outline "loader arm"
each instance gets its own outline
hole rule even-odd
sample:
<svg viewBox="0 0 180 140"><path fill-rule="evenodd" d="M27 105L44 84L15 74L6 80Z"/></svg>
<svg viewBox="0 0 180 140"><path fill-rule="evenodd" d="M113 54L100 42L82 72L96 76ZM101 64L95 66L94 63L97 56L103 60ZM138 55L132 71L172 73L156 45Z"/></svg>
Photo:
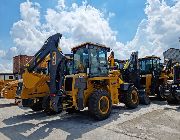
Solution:
<svg viewBox="0 0 180 140"><path fill-rule="evenodd" d="M140 73L138 58L138 52L132 52L131 56L130 57L129 61L127 61L122 71L123 75L122 73L124 81L131 83L133 83L138 89L139 87L140 78L140 74L139 71Z"/></svg>
<svg viewBox="0 0 180 140"><path fill-rule="evenodd" d="M173 66L172 59L169 59L165 67L165 71L170 72L171 72L171 70Z"/></svg>

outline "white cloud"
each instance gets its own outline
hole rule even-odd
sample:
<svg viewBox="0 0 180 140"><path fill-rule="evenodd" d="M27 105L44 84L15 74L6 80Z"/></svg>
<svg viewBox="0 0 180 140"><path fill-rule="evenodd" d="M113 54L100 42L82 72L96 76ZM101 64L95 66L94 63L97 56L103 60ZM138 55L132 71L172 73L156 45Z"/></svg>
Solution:
<svg viewBox="0 0 180 140"><path fill-rule="evenodd" d="M163 51L167 50L169 48L180 48L179 46L180 46L178 39L180 35L180 1L178 1L175 5L171 7L167 5L165 1L162 0L162 2L158 0L147 0L147 5L145 9L145 12L147 16L147 19L144 19L140 24L137 30L137 32L133 40L126 45L130 45L132 49L139 50L140 54L140 56L150 55L154 54L162 57Z"/></svg>
<svg viewBox="0 0 180 140"><path fill-rule="evenodd" d="M0 50L0 57L4 57L5 55L5 51L4 50Z"/></svg>
<svg viewBox="0 0 180 140"><path fill-rule="evenodd" d="M65 0L58 0L58 5L56 7L57 9L62 10L65 8Z"/></svg>
<svg viewBox="0 0 180 140"><path fill-rule="evenodd" d="M71 7L66 7L64 0L58 0L58 6L53 9L47 9L47 13L45 15L46 22L42 24L40 21L40 5L36 3L33 3L29 1L21 3L20 8L21 19L13 24L10 33L13 39L15 47L10 48L8 52L6 52L6 56L3 58L9 59L13 56L18 54L22 54L33 55L40 49L44 42L49 36L58 32L62 33L63 35L60 45L64 53L70 53L71 48L80 43L86 41L90 41L105 44L109 46L117 46L117 44L122 45L116 41L116 32L112 30L109 24L109 18L115 15L112 13L107 13L110 15L105 16L105 14L99 10L89 5L87 5L87 1L83 2L80 6L75 3L73 3ZM6 65L3 70L10 68L12 69L12 64L10 65ZM5 53L2 54L5 55ZM0 66L3 67L3 65Z"/></svg>
<svg viewBox="0 0 180 140"><path fill-rule="evenodd" d="M13 52L9 51L7 52L3 50L0 50L0 73L11 72L12 72L12 60L11 62L12 58L12 56L15 54L9 54ZM13 49L12 47L11 49Z"/></svg>
<svg viewBox="0 0 180 140"><path fill-rule="evenodd" d="M29 23L34 25L38 25L40 24L39 20L40 14L39 10L40 6L38 3L33 3L28 0L26 0L28 1L20 4L20 9L21 19L28 22Z"/></svg>
<svg viewBox="0 0 180 140"><path fill-rule="evenodd" d="M21 4L20 6L21 18L22 19L15 23L14 22L11 32L16 49L17 53L21 53L33 55L42 45L45 40L48 36L58 32L62 33L63 35L61 46L63 51L66 53L70 53L70 48L77 44L85 41L89 41L106 44L106 45L111 46L116 45L116 32L111 29L109 24L108 19L115 14L111 13L107 17L99 10L87 4L86 0L82 5L79 6L74 2L71 7L65 7L64 0L59 0L58 5L59 9L47 9L47 12L45 16L46 22L43 24L39 23L40 19L39 5L38 5L28 1Z"/></svg>
<svg viewBox="0 0 180 140"><path fill-rule="evenodd" d="M7 60L3 59L0 58L0 63L1 61L0 66L0 73L12 72L12 61Z"/></svg>
<svg viewBox="0 0 180 140"><path fill-rule="evenodd" d="M7 54L10 56L14 54L25 54L32 55L40 49L44 42L49 36L58 32L62 33L63 37L60 44L64 53L69 53L71 48L72 47L82 42L86 41L90 41L104 44L112 48L115 52L116 58L127 59L132 51L139 51L141 57L146 55L150 55L154 54L160 56L162 56L163 51L167 50L168 48L173 47L178 48L179 44L178 39L180 31L180 1L174 2L174 6L168 6L165 1L155 0L147 0L147 4L145 9L146 19L143 19L139 25L134 39L126 44L124 44L117 40L116 36L118 32L112 30L109 24L109 20L113 17L115 18L115 14L110 12L109 13L101 11L90 5L85 0L80 6L74 3L69 7L66 6L64 0L59 0L57 6L53 9L47 9L45 16L44 14L45 20L44 24L40 22L40 5L29 1L21 3L20 8L21 19L13 24L11 31L11 36L12 36L15 47L11 48Z"/></svg>
<svg viewBox="0 0 180 140"><path fill-rule="evenodd" d="M87 6L83 5L78 7L77 5L73 4L73 6L69 8L73 10L69 11L69 10L60 11L60 12L53 9L49 9L48 8L46 17L47 23L49 26L58 32L60 32L66 36L66 37L71 38L75 41L79 42L86 41L91 41L104 43L111 42L116 42L116 32L112 31L107 20L105 18L103 13L91 6Z"/></svg>
<svg viewBox="0 0 180 140"><path fill-rule="evenodd" d="M13 39L16 49L15 48L12 50L16 50L17 54L23 54L34 55L35 52L38 51L41 46L45 40L49 35L49 32L45 32L47 31L43 30L43 26L40 22L40 14L39 10L40 6L38 3L33 3L28 1L20 4L20 8L21 20L18 21L14 23L10 32L11 35Z"/></svg>

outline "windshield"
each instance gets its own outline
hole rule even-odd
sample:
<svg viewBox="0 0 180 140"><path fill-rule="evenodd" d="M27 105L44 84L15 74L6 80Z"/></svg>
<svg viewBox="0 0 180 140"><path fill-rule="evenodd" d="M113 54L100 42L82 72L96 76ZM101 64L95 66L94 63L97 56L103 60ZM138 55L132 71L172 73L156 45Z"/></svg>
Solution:
<svg viewBox="0 0 180 140"><path fill-rule="evenodd" d="M79 48L73 52L74 54L74 58L73 73L84 73L88 72L88 73L90 77L99 76L107 76L108 74L108 69L107 54L107 50L103 48L97 47L93 45L90 46L81 48Z"/></svg>
<svg viewBox="0 0 180 140"><path fill-rule="evenodd" d="M74 73L82 73L86 72L86 68L87 68L89 64L88 63L89 59L88 58L88 49L84 48L80 48L82 49L78 49L74 54Z"/></svg>
<svg viewBox="0 0 180 140"><path fill-rule="evenodd" d="M91 49L90 50L90 55L91 63L90 61L91 70L90 72L91 76L98 76L107 75L108 71L107 66L107 52L104 50L98 48L94 49L95 48Z"/></svg>
<svg viewBox="0 0 180 140"><path fill-rule="evenodd" d="M158 72L161 71L160 59L156 58L151 58L149 59L144 59L140 60L140 73L143 74L150 74L154 71Z"/></svg>
<svg viewBox="0 0 180 140"><path fill-rule="evenodd" d="M146 74L151 73L152 67L152 60L150 59L143 59L145 60L141 60L140 63L140 73L142 74Z"/></svg>

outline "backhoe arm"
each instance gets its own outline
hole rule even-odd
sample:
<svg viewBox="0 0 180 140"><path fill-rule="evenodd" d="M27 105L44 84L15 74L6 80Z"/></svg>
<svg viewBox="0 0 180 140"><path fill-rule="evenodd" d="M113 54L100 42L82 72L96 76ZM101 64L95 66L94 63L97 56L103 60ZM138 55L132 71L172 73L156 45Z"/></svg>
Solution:
<svg viewBox="0 0 180 140"><path fill-rule="evenodd" d="M48 55L49 54L54 50L57 50L58 45L60 38L61 40L62 35L59 33L56 34L51 36L45 41L45 42L41 49L36 53L31 61L30 60L29 67L27 68L29 72L31 72L35 70L35 68L39 67L38 66Z"/></svg>

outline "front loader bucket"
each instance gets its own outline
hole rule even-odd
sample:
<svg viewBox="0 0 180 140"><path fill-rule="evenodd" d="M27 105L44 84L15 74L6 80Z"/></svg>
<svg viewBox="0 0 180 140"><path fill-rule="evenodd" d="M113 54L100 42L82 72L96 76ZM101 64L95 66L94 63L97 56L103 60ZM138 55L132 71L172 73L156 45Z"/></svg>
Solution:
<svg viewBox="0 0 180 140"><path fill-rule="evenodd" d="M49 80L49 76L48 76L44 74L30 73L26 71L22 76L23 80L23 87L21 93L20 98L23 99L35 98L42 97L46 96L49 92L49 88L47 83Z"/></svg>
<svg viewBox="0 0 180 140"><path fill-rule="evenodd" d="M49 79L46 75L42 74L32 73L25 72L22 77L23 77L23 83L25 87L25 88L30 89L31 89L38 86L39 85L43 84L43 83Z"/></svg>

